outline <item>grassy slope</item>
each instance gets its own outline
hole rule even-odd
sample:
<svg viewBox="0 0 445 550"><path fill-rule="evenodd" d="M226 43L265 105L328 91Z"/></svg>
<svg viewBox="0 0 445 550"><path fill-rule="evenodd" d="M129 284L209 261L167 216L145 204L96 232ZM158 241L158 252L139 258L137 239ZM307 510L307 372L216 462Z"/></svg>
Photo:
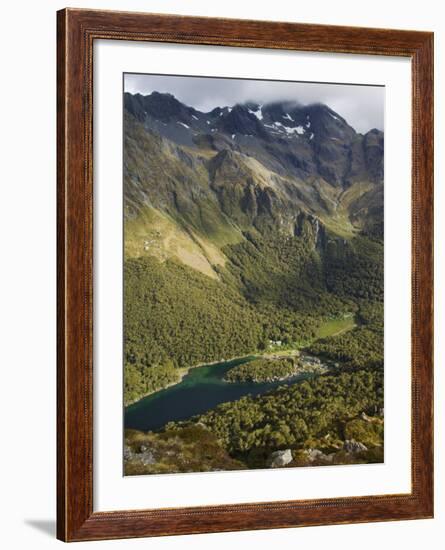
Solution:
<svg viewBox="0 0 445 550"><path fill-rule="evenodd" d="M348 316L335 319L331 319L323 322L317 330L316 333L316 338L318 339L338 335L349 330L350 330L356 326L353 314Z"/></svg>
<svg viewBox="0 0 445 550"><path fill-rule="evenodd" d="M140 124L127 117L126 122L124 170L125 257L154 256L161 260L174 258L212 278L217 277L212 265L223 265L225 260L220 247L243 240L241 233L221 211L214 195L209 189L209 177L205 156L201 151L180 147L145 131Z"/></svg>
<svg viewBox="0 0 445 550"><path fill-rule="evenodd" d="M226 259L222 251L208 240L202 238L192 231L186 231L173 219L167 214L146 205L136 218L127 220L125 224L125 258L154 257L161 261L172 258L214 279L218 277L213 266L224 266Z"/></svg>

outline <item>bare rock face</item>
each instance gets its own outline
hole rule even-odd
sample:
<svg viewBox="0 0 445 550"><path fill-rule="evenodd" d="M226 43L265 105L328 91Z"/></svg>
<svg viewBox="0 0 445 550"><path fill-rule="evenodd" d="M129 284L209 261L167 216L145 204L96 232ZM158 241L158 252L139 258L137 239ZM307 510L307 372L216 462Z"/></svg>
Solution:
<svg viewBox="0 0 445 550"><path fill-rule="evenodd" d="M134 456L134 453L130 446L125 445L124 448L124 460L127 461L131 460Z"/></svg>
<svg viewBox="0 0 445 550"><path fill-rule="evenodd" d="M141 461L143 465L150 465L155 464L156 460L152 451L145 445L141 445L140 450L140 454L137 455L137 459Z"/></svg>
<svg viewBox="0 0 445 550"><path fill-rule="evenodd" d="M152 451L145 445L141 445L139 449L136 451L129 446L125 444L124 451L124 461L127 462L133 461L134 462L139 462L145 465L151 465L156 463L156 459Z"/></svg>
<svg viewBox="0 0 445 550"><path fill-rule="evenodd" d="M291 225L290 220L301 212L308 212L318 220L335 215L339 205L347 210L351 222L359 228L373 229L382 226L383 199L384 133L374 128L364 135L355 131L342 116L323 104L303 105L293 102L275 102L262 105L248 103L214 109L206 113L184 104L170 94L155 92L149 95L131 94L124 94L124 133L125 137L124 180L125 216L135 215L147 204L171 215L186 216L187 224L192 220L198 229L204 232L216 214L222 214L241 227L249 227L255 220L262 232L272 224ZM338 202L346 190L357 184L361 185L349 196L356 197L342 205ZM213 158L202 157L200 151L214 151ZM210 220L200 220L204 214Z"/></svg>
<svg viewBox="0 0 445 550"><path fill-rule="evenodd" d="M285 449L287 450L277 451L271 454L270 465L272 468L276 467L280 467L284 466L288 464L293 460L292 453L290 449Z"/></svg>
<svg viewBox="0 0 445 550"><path fill-rule="evenodd" d="M346 452L349 453L355 453L368 450L366 446L362 443L355 440L356 439L352 439L350 440L346 440L343 447Z"/></svg>
<svg viewBox="0 0 445 550"><path fill-rule="evenodd" d="M146 465L151 465L156 463L156 460L153 454L149 451L147 451L140 456L140 461L141 461L143 465L148 466Z"/></svg>

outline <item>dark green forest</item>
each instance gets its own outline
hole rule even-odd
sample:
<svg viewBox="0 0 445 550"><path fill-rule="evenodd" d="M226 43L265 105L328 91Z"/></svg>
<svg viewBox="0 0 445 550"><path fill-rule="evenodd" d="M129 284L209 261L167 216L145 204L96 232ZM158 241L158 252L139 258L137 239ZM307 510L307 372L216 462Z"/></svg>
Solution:
<svg viewBox="0 0 445 550"><path fill-rule="evenodd" d="M325 257L296 238L278 241L250 236L245 242L225 248L231 263L220 274L220 280L214 280L172 260L161 263L155 258L127 259L125 263L126 371L125 399L128 403L179 380L181 369L226 358L268 351L278 340L283 349L299 348L330 363L329 372L295 384L286 384L285 378L295 372L299 362L295 356L272 360L266 356L232 368L224 377L229 382L259 382L283 378L283 383L278 389L256 397L247 396L184 422L171 423L159 432L142 435L129 434L127 442L132 449L143 436L159 454L155 466L142 468L138 462L130 462L128 473L175 471L202 471L208 469L267 468L271 451L290 448L293 453L292 465L313 465L329 463L371 462L383 460L383 282L381 266L382 245L374 240L367 255L367 238L360 237L346 243L333 240ZM335 318L352 311L356 321L356 327L336 336L316 340L317 329L323 320ZM351 455L343 450L344 440L358 440L368 449ZM202 456L204 442L219 459L217 464ZM162 452L175 441L175 460L162 458ZM322 457L309 461L307 452L316 447Z"/></svg>
<svg viewBox="0 0 445 550"><path fill-rule="evenodd" d="M156 473L250 469L270 467L270 452L290 448L293 460L286 467L383 462L383 371L379 369L364 369L359 371L322 375L294 385L284 385L267 394L253 398L248 396L234 402L225 403L205 414L180 423L169 423L162 431L145 433L131 430L126 431L126 444L131 456L125 471L129 475ZM344 449L345 441L360 442L364 447L352 454ZM137 458L146 447L154 458L151 464L142 464Z"/></svg>
<svg viewBox="0 0 445 550"><path fill-rule="evenodd" d="M247 364L242 364L232 368L225 374L224 379L229 382L264 382L284 379L296 374L298 370L299 362L296 358L287 357L276 359L268 359L262 358L251 361Z"/></svg>
<svg viewBox="0 0 445 550"><path fill-rule="evenodd" d="M354 311L363 325L353 337L345 335L336 354L331 344L316 344L311 349L314 354L323 353L348 363L347 348L357 344L356 353L375 353L377 359L382 340L375 323L370 327L367 310L382 302L383 293L380 263L381 245L374 243L373 255L364 255L362 238L357 238L345 245L334 240L325 261L303 238L254 237L250 234L244 242L224 248L230 262L220 273L220 280L214 280L174 260L160 261L152 256L125 260L125 398L126 404L178 380L175 370L267 350L270 341L280 341L286 346L309 344L314 338L318 327L323 320ZM357 285L345 286L344 281L349 279L360 281L365 277L367 297L358 296ZM338 260L334 271L331 265L336 254L343 257L342 270Z"/></svg>
<svg viewBox="0 0 445 550"><path fill-rule="evenodd" d="M316 443L318 448L335 449L336 442L346 439L345 429L349 421L355 418L362 412L373 414L383 407L383 370L364 369L359 372L334 375L324 375L289 386L285 385L265 395L254 398L245 397L235 402L222 404L217 408L193 420L200 423L212 432L229 452L233 456L248 464L253 460L259 460L262 455L264 459L270 454L270 450L287 448L298 449Z"/></svg>
<svg viewBox="0 0 445 550"><path fill-rule="evenodd" d="M383 302L366 302L360 301L359 309L357 315L360 325L353 330L333 338L329 338L316 341L307 348L309 352L324 358L337 361L340 369L383 368Z"/></svg>

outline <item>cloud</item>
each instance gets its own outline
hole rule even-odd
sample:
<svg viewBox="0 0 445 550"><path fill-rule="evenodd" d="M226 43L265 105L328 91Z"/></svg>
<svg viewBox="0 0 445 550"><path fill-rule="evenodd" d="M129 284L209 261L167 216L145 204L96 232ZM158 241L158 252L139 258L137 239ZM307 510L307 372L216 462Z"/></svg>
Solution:
<svg viewBox="0 0 445 550"><path fill-rule="evenodd" d="M182 102L201 111L207 112L218 106L230 106L247 101L262 103L277 101L295 101L305 105L319 102L324 103L342 116L359 132L363 133L373 128L384 129L384 87L347 84L317 83L204 77L133 74L125 74L124 86L125 91L147 95L154 91L171 93Z"/></svg>

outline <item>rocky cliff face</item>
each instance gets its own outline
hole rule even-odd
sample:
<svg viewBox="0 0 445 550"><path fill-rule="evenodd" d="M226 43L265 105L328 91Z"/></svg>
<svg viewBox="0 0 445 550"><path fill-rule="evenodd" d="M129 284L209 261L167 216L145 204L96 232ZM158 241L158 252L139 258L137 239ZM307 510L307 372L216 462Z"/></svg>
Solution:
<svg viewBox="0 0 445 550"><path fill-rule="evenodd" d="M347 239L361 232L383 236L383 172L384 134L375 128L364 135L356 132L339 114L323 104L303 106L295 102L284 102L261 105L249 103L217 108L206 114L183 104L171 95L154 92L148 96L124 94L124 196L129 240L142 238L141 224L147 223L146 209L163 218L177 238L188 240L193 251L197 246L207 258L210 253L202 251L208 246L222 248L225 244L242 240L244 232L253 228L260 233L275 231L290 235L301 235L304 228L311 228L311 237L318 246L329 237ZM132 251L143 253L141 242L133 244Z"/></svg>
<svg viewBox="0 0 445 550"><path fill-rule="evenodd" d="M342 186L367 179L379 184L383 179L383 133L375 129L364 135L357 133L341 116L325 105L319 104L304 106L284 102L259 105L250 103L215 109L208 113L203 113L182 104L171 95L154 92L148 96L125 94L125 109L148 129L154 131L178 144L186 145L207 144L212 150L233 149L252 155L268 168L285 175L295 175L299 177L323 177L329 184Z"/></svg>

